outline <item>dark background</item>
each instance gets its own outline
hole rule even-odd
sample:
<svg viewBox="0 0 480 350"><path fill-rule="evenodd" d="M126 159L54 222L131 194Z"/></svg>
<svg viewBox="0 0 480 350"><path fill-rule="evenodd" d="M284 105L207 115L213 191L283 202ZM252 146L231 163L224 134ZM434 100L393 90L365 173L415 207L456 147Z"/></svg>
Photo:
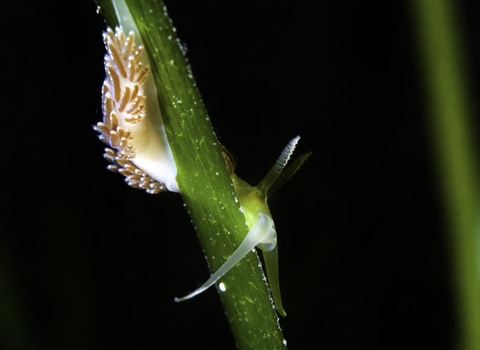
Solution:
<svg viewBox="0 0 480 350"><path fill-rule="evenodd" d="M427 125L425 97L415 44L418 33L406 1L298 1L223 2L224 1L165 1L181 41L186 45L191 66L220 141L239 158L238 174L253 185L261 180L287 142L298 134L302 136L297 153L313 150L313 154L298 174L269 201L279 236L281 287L288 316L280 321L290 349L452 349L456 328L450 258ZM102 30L106 29L93 1L43 1L0 3L3 23L0 136L2 152L0 171L0 349L234 349L234 341L218 297L213 289L184 304L173 304L173 297L185 294L208 277L207 266L180 195L169 193L155 196L127 187L119 175L108 172L102 154L103 146L91 126L101 119L100 90L104 76ZM479 52L477 9L463 1L459 3L474 93L476 89Z"/></svg>

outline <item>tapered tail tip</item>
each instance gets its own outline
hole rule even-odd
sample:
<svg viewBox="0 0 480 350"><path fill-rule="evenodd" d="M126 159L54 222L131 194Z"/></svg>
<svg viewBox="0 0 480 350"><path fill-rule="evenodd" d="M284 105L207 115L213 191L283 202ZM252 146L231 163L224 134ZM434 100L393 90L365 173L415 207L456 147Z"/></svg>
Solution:
<svg viewBox="0 0 480 350"><path fill-rule="evenodd" d="M179 303L192 298L199 294L203 292L206 288L202 287L199 288L193 292L183 297L175 297L174 300L177 303Z"/></svg>

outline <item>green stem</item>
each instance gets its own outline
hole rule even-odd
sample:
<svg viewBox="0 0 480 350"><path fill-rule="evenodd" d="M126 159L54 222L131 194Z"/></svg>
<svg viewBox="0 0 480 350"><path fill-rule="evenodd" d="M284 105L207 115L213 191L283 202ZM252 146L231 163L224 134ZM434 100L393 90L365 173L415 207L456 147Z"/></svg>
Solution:
<svg viewBox="0 0 480 350"><path fill-rule="evenodd" d="M433 144L436 151L436 157L439 185L441 189L445 206L447 227L450 237L455 287L455 303L459 329L457 349L468 350L480 349L480 258L479 219L480 209L478 180L480 179L477 164L478 158L475 151L472 132L474 128L471 115L463 51L462 38L455 11L455 1L441 0L412 0L411 4L417 21L415 34L418 38L418 44L428 101Z"/></svg>
<svg viewBox="0 0 480 350"><path fill-rule="evenodd" d="M153 0L133 1L126 0L141 35L152 66L151 70L154 78L168 138L178 169L177 181L198 236L212 272L218 269L245 237L247 229L221 150L188 64L182 52L170 20L162 2ZM239 349L285 349L284 340L269 294L262 270L259 266L259 260L256 254L251 253L221 279L227 290L219 293ZM97 0L103 16L111 28L117 23L111 0ZM188 307L188 305L178 305L178 307ZM185 292L179 290L180 295Z"/></svg>

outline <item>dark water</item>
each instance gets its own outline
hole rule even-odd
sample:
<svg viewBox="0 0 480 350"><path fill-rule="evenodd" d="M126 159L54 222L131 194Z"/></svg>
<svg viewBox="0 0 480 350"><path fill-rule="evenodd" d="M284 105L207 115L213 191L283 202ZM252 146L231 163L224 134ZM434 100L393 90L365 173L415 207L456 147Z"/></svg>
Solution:
<svg viewBox="0 0 480 350"><path fill-rule="evenodd" d="M168 10L186 47L193 71L220 141L239 157L238 174L251 183L258 183L289 139L300 133L299 153L310 150L314 153L294 179L269 201L279 236L282 293L288 317L280 320L290 349L451 349L459 322L454 313L451 261L428 128L422 78L414 45L417 33L407 2L278 2L242 3L167 1ZM92 1L76 2L69 11L61 1L9 4L2 54L8 63L4 65L2 83L3 111L0 123L3 156L0 165L1 199L0 206L0 349L231 349L235 345L218 298L213 289L185 304L174 304L172 299L205 280L209 272L180 196L171 193L154 196L127 187L119 176L108 172L102 156L103 145L90 127L101 119L100 90L103 79L103 48L101 35L104 25ZM478 8L459 1L474 96L478 82Z"/></svg>

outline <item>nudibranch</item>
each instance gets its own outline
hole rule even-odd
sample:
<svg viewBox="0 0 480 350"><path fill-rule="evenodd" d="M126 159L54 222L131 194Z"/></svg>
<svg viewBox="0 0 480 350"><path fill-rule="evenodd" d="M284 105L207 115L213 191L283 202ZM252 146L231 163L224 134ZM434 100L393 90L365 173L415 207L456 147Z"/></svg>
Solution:
<svg viewBox="0 0 480 350"><path fill-rule="evenodd" d="M276 229L266 200L282 185L290 179L311 154L311 152L302 155L285 168L300 138L298 135L288 143L269 172L257 186L251 186L240 178L233 172L234 164L231 155L224 148L224 154L238 198L244 213L249 230L246 236L238 247L221 267L200 287L191 293L181 298L174 298L177 303L191 298L201 293L213 285L249 253L253 249L258 246L263 252L269 285L278 313L286 317L281 298L278 274L278 253Z"/></svg>
<svg viewBox="0 0 480 350"><path fill-rule="evenodd" d="M167 190L175 192L180 192L176 180L177 168L166 135L153 77L149 73L149 58L143 48L141 36L124 0L113 1L120 25L114 30L108 28L104 35L104 43L107 52L104 59L106 76L102 89L102 99L103 121L94 126L101 140L109 146L105 151L104 157L112 163L107 169L124 175L128 184L133 187L143 189L152 194L156 194ZM302 155L286 167L300 138L299 135L289 142L265 178L256 186L251 186L234 173L234 161L226 148L222 149L249 231L239 246L226 261L201 287L184 297L174 299L178 302L189 299L203 292L215 283L256 247L260 248L263 252L268 280L277 311L282 316L286 315L281 298L278 274L278 253L276 229L266 200L282 185L291 178L309 156L311 152Z"/></svg>
<svg viewBox="0 0 480 350"><path fill-rule="evenodd" d="M149 193L156 194L167 190L175 192L180 192L176 180L177 168L167 139L153 78L149 72L149 60L143 48L141 37L126 4L122 1L116 1L114 4L121 27L117 27L114 31L108 28L104 35L104 43L107 52L104 59L106 77L102 89L102 99L103 121L98 123L94 128L99 134L99 138L110 147L105 149L104 157L113 164L108 166L109 170L120 173L126 177L125 181L132 187L143 189ZM127 34L122 30L128 30Z"/></svg>

